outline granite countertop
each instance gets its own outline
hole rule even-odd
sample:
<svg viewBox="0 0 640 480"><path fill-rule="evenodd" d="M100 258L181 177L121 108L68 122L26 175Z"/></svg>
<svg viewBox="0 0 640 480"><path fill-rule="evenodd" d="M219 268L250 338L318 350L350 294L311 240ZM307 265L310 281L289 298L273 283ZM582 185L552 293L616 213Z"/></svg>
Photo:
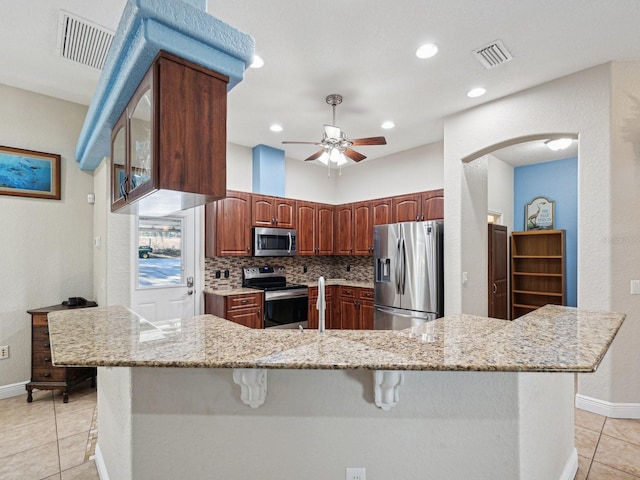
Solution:
<svg viewBox="0 0 640 480"><path fill-rule="evenodd" d="M220 289L205 289L203 293L208 293L223 296L239 295L244 294L249 294L262 293L263 291L259 289L243 287L238 288Z"/></svg>
<svg viewBox="0 0 640 480"><path fill-rule="evenodd" d="M261 292L262 290L253 288L239 287L240 288L217 289L205 289L204 293L213 294L223 296L246 294ZM326 279L325 284L327 286L342 286L373 289L373 282L359 281L354 281L343 279ZM308 287L318 287L318 280L314 281L309 281L295 282Z"/></svg>
<svg viewBox="0 0 640 480"><path fill-rule="evenodd" d="M355 281L343 279L333 279L329 278L325 280L325 286L342 286L358 288L368 288L373 289L374 287L373 282L369 281ZM318 280L307 282L303 282L301 283L310 287L318 287Z"/></svg>
<svg viewBox="0 0 640 480"><path fill-rule="evenodd" d="M570 307L545 306L512 322L470 315L453 315L401 331L326 330L322 335L315 330L254 330L211 315L150 323L122 306L114 306L49 313L49 327L54 365L89 366L317 369L358 369L387 370L591 372L595 370L623 322L626 315L613 313L585 311Z"/></svg>

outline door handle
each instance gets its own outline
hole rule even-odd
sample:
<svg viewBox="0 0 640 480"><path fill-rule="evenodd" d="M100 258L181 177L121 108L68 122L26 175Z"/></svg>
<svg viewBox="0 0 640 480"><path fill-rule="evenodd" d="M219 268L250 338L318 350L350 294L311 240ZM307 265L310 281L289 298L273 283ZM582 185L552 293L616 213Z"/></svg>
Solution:
<svg viewBox="0 0 640 480"><path fill-rule="evenodd" d="M496 284L494 283L493 282L492 289L494 294L496 294L498 289Z"/></svg>
<svg viewBox="0 0 640 480"><path fill-rule="evenodd" d="M194 285L194 278L192 277L188 277L187 280L187 286L188 288L192 288Z"/></svg>
<svg viewBox="0 0 640 480"><path fill-rule="evenodd" d="M193 295L194 291L191 289L190 288L187 292L188 295Z"/></svg>

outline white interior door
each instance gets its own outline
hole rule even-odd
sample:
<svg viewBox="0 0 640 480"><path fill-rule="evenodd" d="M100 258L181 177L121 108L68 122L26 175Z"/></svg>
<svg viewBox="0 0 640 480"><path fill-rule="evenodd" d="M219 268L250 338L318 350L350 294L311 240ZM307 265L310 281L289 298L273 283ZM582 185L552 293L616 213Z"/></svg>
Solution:
<svg viewBox="0 0 640 480"><path fill-rule="evenodd" d="M134 255L132 273L132 293L131 300L132 310L149 321L174 319L196 316L195 292L196 288L196 230L194 208L165 217L137 216L137 228L133 229Z"/></svg>

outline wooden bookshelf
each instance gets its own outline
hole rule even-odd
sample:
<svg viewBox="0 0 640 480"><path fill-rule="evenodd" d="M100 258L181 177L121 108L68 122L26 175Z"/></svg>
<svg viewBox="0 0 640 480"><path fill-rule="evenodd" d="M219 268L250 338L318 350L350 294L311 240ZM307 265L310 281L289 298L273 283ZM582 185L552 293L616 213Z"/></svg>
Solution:
<svg viewBox="0 0 640 480"><path fill-rule="evenodd" d="M512 320L547 304L566 305L566 279L565 230L541 230L539 231L513 232L511 239L511 284Z"/></svg>

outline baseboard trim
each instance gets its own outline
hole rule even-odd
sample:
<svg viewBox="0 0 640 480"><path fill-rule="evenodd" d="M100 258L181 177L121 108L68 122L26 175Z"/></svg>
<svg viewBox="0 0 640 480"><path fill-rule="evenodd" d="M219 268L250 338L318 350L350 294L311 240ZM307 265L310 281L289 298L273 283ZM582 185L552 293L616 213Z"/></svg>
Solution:
<svg viewBox="0 0 640 480"><path fill-rule="evenodd" d="M586 396L580 394L576 394L575 402L575 406L580 409L612 418L640 419L640 403L614 403Z"/></svg>
<svg viewBox="0 0 640 480"><path fill-rule="evenodd" d="M100 447L98 442L95 451L95 462L98 473L100 480L109 480L109 478L104 460L101 451Z"/></svg>
<svg viewBox="0 0 640 480"><path fill-rule="evenodd" d="M25 385L29 382L27 381L17 383L1 386L0 387L0 399L4 399L21 395L26 394Z"/></svg>
<svg viewBox="0 0 640 480"><path fill-rule="evenodd" d="M574 480L576 474L578 469L578 457L577 450L574 446L562 472L559 480Z"/></svg>

